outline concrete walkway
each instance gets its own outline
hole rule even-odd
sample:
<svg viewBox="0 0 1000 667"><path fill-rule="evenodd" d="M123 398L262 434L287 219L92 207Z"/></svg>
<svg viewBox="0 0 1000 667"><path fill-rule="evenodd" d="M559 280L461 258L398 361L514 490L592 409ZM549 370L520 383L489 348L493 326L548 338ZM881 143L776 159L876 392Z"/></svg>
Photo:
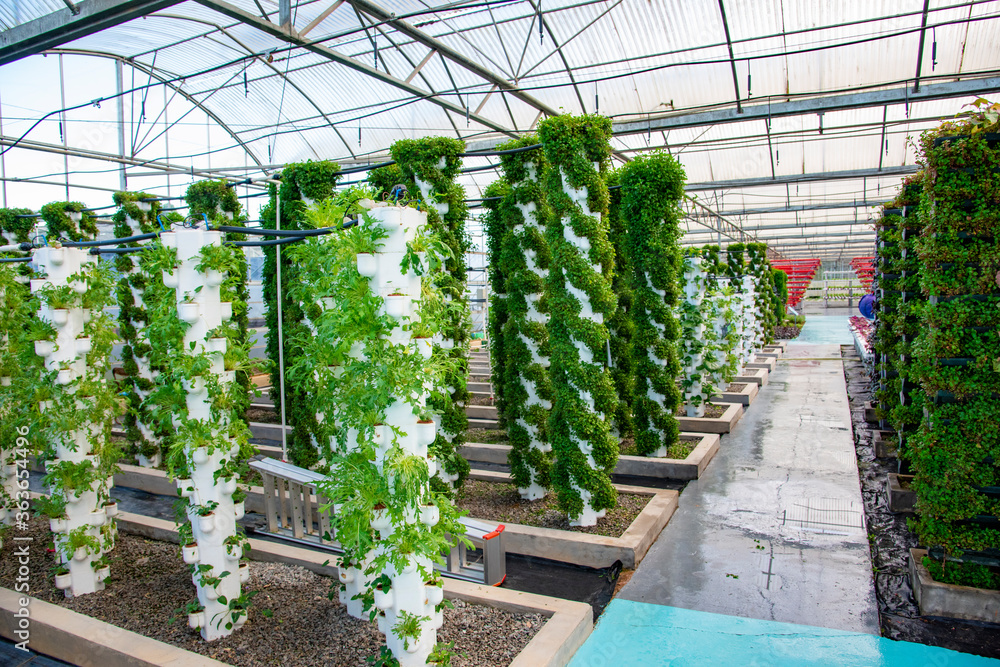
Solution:
<svg viewBox="0 0 1000 667"><path fill-rule="evenodd" d="M791 342L767 385L731 434L723 436L720 451L701 478L687 485L680 498L680 507L620 595L622 599L749 618L790 622L861 633L878 634L878 618L845 382L838 344L813 345ZM839 331L839 322L816 317L816 337L851 340L849 330Z"/></svg>

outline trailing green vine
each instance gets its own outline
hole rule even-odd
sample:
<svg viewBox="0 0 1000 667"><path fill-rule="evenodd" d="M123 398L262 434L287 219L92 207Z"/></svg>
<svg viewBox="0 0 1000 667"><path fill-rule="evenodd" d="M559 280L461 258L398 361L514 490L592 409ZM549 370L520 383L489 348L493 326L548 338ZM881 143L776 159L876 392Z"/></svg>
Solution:
<svg viewBox="0 0 1000 667"><path fill-rule="evenodd" d="M485 189L483 206L485 210L480 219L484 227L487 245L488 281L491 288L488 316L490 358L491 362L491 381L499 428L506 429L508 423L507 408L504 391L504 383L506 360L504 345L503 329L509 317L508 313L506 287L506 270L501 260L501 255L506 228L506 218L502 210L511 186L501 179L492 183Z"/></svg>
<svg viewBox="0 0 1000 667"><path fill-rule="evenodd" d="M51 241L60 239L72 241L82 241L95 239L98 233L96 216L86 208L86 205L80 202L55 202L42 206L40 213L47 226L47 238Z"/></svg>
<svg viewBox="0 0 1000 667"><path fill-rule="evenodd" d="M288 286L299 281L298 268L290 259L287 252L276 247L264 247L263 288L267 334L266 344L267 356L272 362L270 374L274 405L280 415L283 403L286 417L292 431L288 439L288 457L293 464L307 468L313 467L318 460L315 442L318 427L311 401L310 385L293 384L286 381L284 396L279 395L280 380L278 362L279 356L277 286L277 257L281 253L282 303L282 331L285 343L282 352L285 368L291 367L301 352L301 346L291 344L291 340L300 340L309 335L302 304L290 298ZM269 202L261 211L261 226L268 229L277 229L278 198L280 197L281 230L296 230L308 228L306 210L314 201L323 201L335 195L334 189L339 178L339 165L330 161L306 162L286 165L282 171L280 186L269 184Z"/></svg>
<svg viewBox="0 0 1000 667"><path fill-rule="evenodd" d="M614 413L617 402L615 389L605 366L608 332L603 322L613 314L617 304L610 285L615 252L608 238L608 193L604 178L610 154L610 120L598 115L571 116L548 117L539 124L539 134L550 169L545 183L546 198L552 209L544 236L552 257L546 282L545 297L550 314L549 327L550 379L553 390L553 405L548 424L550 442L557 457L550 476L561 507L577 525L594 525L607 509L616 506L617 496L609 478L617 460L618 446L610 434L607 418Z"/></svg>
<svg viewBox="0 0 1000 667"><path fill-rule="evenodd" d="M662 455L678 441L678 423L674 416L681 399L676 381L681 369L677 354L678 324L672 311L678 304L681 263L679 220L681 216L680 202L686 177L681 165L668 154L658 152L635 159L621 169L622 211L627 230L627 253L632 264L630 276L633 298L630 314L634 329L632 344L632 360L635 377L634 403L635 439L637 451L643 455Z"/></svg>
<svg viewBox="0 0 1000 667"><path fill-rule="evenodd" d="M631 346L635 328L631 314L633 303L633 292L631 283L632 267L627 245L627 227L622 212L622 194L620 186L621 171L612 170L607 173L606 182L609 188L609 212L608 217L610 238L615 254L615 268L612 279L612 290L616 297L618 307L608 321L611 364L610 372L617 394L618 401L614 416L614 436L621 438L634 435L633 411L635 383Z"/></svg>
<svg viewBox="0 0 1000 667"><path fill-rule="evenodd" d="M466 295L467 267L465 258L471 244L465 228L467 213L464 190L455 180L461 169L461 154L466 148L460 140L443 137L429 137L420 139L396 141L391 148L391 154L403 178L398 182L406 186L409 198L421 200L428 213L427 227L451 250L451 257L444 261L443 270L425 276L425 281L441 293L444 300L453 303L441 332L442 344L447 350L447 355L455 362L444 386L451 389L437 392L430 397L430 405L441 414L441 429L432 449L441 464L440 478L455 488L461 486L469 472L468 462L457 453L463 443L468 422L464 408L470 396L467 390L468 352L471 324Z"/></svg>
<svg viewBox="0 0 1000 667"><path fill-rule="evenodd" d="M552 259L544 234L551 212L542 185L548 177L549 168L541 149L501 155L504 179L510 186L500 211L504 224L503 242L499 260L505 271L506 308L508 317L503 329L503 351L505 356L504 389L508 433L511 449L508 457L513 480L523 498L533 500L544 497L550 484L551 452L548 435L548 422L553 396L549 377L548 304L543 294ZM538 137L530 135L501 145L500 150L516 149L538 144Z"/></svg>
<svg viewBox="0 0 1000 667"><path fill-rule="evenodd" d="M129 405L123 419L126 442L125 454L149 465L157 465L161 458L159 443L166 433L153 431L153 422L143 402L153 386L153 373L158 370L149 366L150 343L140 332L149 322L147 304L153 293L147 294L146 283L147 277L136 267L143 255L118 254L113 263L120 276L117 289L119 335L123 344L121 358L125 378L122 387ZM149 194L138 192L117 192L112 196L118 208L113 217L115 237L122 238L161 231L157 218L161 209L160 203ZM141 242L131 242L120 247L139 247Z"/></svg>

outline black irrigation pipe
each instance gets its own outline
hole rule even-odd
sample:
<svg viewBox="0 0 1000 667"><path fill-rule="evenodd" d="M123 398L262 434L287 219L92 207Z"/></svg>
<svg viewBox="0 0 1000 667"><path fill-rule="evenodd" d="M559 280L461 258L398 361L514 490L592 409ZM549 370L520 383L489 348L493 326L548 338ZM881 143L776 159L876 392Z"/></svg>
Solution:
<svg viewBox="0 0 1000 667"><path fill-rule="evenodd" d="M61 242L64 247L76 247L80 248L87 247L97 247L107 245L115 245L125 243L136 242L151 239L159 236L160 232L148 233L128 237L111 239L100 241L68 242Z"/></svg>
<svg viewBox="0 0 1000 667"><path fill-rule="evenodd" d="M25 257L23 258L0 258L0 263L21 263L30 262L32 259L32 257Z"/></svg>

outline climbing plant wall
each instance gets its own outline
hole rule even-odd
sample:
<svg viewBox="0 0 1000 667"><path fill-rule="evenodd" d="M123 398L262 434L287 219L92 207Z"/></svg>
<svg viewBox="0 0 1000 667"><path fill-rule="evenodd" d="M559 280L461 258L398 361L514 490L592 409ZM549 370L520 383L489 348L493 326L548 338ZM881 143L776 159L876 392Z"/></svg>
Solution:
<svg viewBox="0 0 1000 667"><path fill-rule="evenodd" d="M677 379L681 369L677 354L679 325L672 311L679 303L681 262L679 221L685 174L679 163L664 152L636 158L621 169L622 213L627 232L626 245L631 264L630 280L633 299L630 317L634 331L632 341L632 364L635 381L633 410L636 448L641 455L665 456L668 449L678 441L678 423L674 416L680 402Z"/></svg>
<svg viewBox="0 0 1000 667"><path fill-rule="evenodd" d="M278 415L284 410L286 419L292 430L287 442L289 460L297 466L309 468L315 465L318 459L315 441L317 430L314 410L310 404L311 387L285 381L284 396L280 392L281 383L278 362L281 356L286 368L291 367L302 350L301 340L311 335L304 321L303 305L290 297L288 287L299 280L298 269L284 250L276 246L265 246L262 284L265 305L266 341L267 356L273 362L270 371L271 393ZM270 229L278 229L278 214L280 209L280 230L299 230L311 227L306 214L310 206L333 196L340 169L336 163L329 161L308 161L286 165L282 171L280 186L269 183L269 202L261 211L261 226ZM283 348L279 356L279 314L277 280L279 255L281 259L282 300L281 309Z"/></svg>
<svg viewBox="0 0 1000 667"><path fill-rule="evenodd" d="M505 221L500 263L504 268L507 320L503 327L504 379L504 394L508 433L511 446L509 460L513 480L523 499L538 500L547 494L551 464L551 446L548 435L549 412L552 406L552 388L549 378L548 309L542 298L552 258L544 233L551 214L542 184L548 175L548 165L541 149L504 154L501 159L505 179L509 186L500 214ZM528 136L499 146L501 151L515 150L538 144L537 136Z"/></svg>
<svg viewBox="0 0 1000 667"><path fill-rule="evenodd" d="M553 405L549 421L549 436L556 458L551 477L561 507L569 515L572 525L594 525L618 500L609 476L617 461L618 445L610 434L608 419L613 414L617 403L615 390L605 364L608 334L604 319L613 315L616 305L611 286L614 252L608 237L607 215L608 197L604 176L610 154L610 120L599 115L549 117L539 124L539 133L550 169L545 182L545 194L552 211L544 235L552 256L546 283L546 297L550 314L549 329L550 377L553 388Z"/></svg>

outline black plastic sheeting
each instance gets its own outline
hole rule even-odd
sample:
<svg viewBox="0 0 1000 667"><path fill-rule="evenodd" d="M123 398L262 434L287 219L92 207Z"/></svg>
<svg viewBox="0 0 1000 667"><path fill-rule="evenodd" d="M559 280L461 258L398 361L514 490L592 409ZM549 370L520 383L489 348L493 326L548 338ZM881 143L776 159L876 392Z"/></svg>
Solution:
<svg viewBox="0 0 1000 667"><path fill-rule="evenodd" d="M849 397L862 493L867 522L882 635L887 638L926 644L993 658L1000 658L1000 625L946 618L921 616L909 580L909 549L918 546L916 536L908 529L905 514L894 514L889 511L886 492L887 475L898 471L899 465L895 459L875 459L871 427L865 420L864 402L871 400L869 373L853 346L842 346L842 354Z"/></svg>

